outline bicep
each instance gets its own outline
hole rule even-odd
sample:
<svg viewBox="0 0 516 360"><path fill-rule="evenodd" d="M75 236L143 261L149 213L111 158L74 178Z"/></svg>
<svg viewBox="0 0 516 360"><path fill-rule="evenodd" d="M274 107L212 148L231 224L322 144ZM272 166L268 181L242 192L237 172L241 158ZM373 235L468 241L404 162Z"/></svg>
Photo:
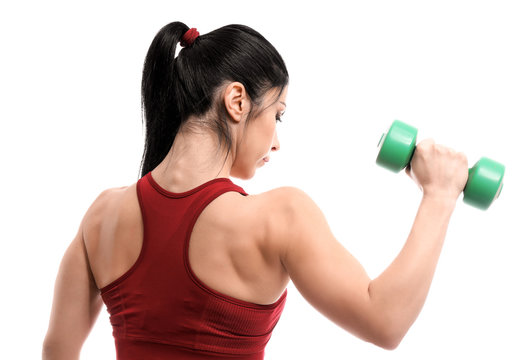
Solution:
<svg viewBox="0 0 516 360"><path fill-rule="evenodd" d="M77 357L83 344L95 322L102 306L102 302L99 291L96 286L88 264L85 246L83 241L82 224L76 236L67 249L62 259L55 284L53 302L48 331L45 340L45 349L62 354Z"/></svg>
<svg viewBox="0 0 516 360"><path fill-rule="evenodd" d="M338 325L365 340L370 340L374 335L375 323L376 319L373 314L368 291L370 279L363 267L344 247L334 236L323 213L310 197L300 190L290 187L284 210L282 240L285 245L282 257L282 261L291 279L304 298L321 313Z"/></svg>

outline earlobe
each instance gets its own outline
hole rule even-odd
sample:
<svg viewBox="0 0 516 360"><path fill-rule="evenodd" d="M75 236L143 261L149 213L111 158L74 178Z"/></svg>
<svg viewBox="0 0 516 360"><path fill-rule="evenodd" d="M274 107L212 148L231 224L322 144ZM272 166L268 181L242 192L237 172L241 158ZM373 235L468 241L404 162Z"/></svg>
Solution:
<svg viewBox="0 0 516 360"><path fill-rule="evenodd" d="M235 122L240 122L245 111L246 104L247 98L245 87L239 82L231 82L226 88L224 94L224 101L227 112L230 116Z"/></svg>

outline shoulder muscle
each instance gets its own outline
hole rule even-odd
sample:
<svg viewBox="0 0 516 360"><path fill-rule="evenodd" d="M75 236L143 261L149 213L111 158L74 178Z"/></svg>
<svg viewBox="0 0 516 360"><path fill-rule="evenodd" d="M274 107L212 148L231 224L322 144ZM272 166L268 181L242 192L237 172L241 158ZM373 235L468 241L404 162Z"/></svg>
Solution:
<svg viewBox="0 0 516 360"><path fill-rule="evenodd" d="M268 200L273 205L267 222L268 234L277 244L284 265L288 265L288 258L299 244L303 238L310 238L315 240L318 236L311 236L310 233L322 235L322 232L329 232L330 230L323 213L314 201L301 189L294 187L281 187L267 192Z"/></svg>
<svg viewBox="0 0 516 360"><path fill-rule="evenodd" d="M308 302L324 315L338 325L365 340L370 341L376 336L378 319L372 310L368 291L370 279L362 266L344 247L334 236L322 211L312 199L302 190L292 187L282 187L269 192L274 204L268 227L269 235L277 245L283 265L297 289Z"/></svg>

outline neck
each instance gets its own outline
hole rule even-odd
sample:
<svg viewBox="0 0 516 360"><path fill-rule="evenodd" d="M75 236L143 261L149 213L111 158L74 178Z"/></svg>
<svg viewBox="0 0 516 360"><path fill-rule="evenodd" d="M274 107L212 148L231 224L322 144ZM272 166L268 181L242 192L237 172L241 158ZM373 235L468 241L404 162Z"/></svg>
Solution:
<svg viewBox="0 0 516 360"><path fill-rule="evenodd" d="M229 178L233 159L230 152L226 158L227 150L218 150L218 141L217 136L210 131L203 130L188 131L179 131L169 152L165 158L152 172L152 177L165 189L172 192L184 192L215 178Z"/></svg>

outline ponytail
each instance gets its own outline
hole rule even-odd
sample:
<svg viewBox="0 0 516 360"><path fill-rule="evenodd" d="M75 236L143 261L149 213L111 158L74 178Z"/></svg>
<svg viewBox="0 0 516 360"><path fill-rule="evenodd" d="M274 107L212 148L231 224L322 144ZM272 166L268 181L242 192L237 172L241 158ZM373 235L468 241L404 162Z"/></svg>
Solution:
<svg viewBox="0 0 516 360"><path fill-rule="evenodd" d="M172 145L182 121L173 89L173 83L175 68L175 54L177 45L180 41L182 36L189 28L181 22L173 22L162 28L155 37L150 46L144 64L141 88L141 99L142 113L146 123L145 146L141 167L140 178L153 169L164 159Z"/></svg>

